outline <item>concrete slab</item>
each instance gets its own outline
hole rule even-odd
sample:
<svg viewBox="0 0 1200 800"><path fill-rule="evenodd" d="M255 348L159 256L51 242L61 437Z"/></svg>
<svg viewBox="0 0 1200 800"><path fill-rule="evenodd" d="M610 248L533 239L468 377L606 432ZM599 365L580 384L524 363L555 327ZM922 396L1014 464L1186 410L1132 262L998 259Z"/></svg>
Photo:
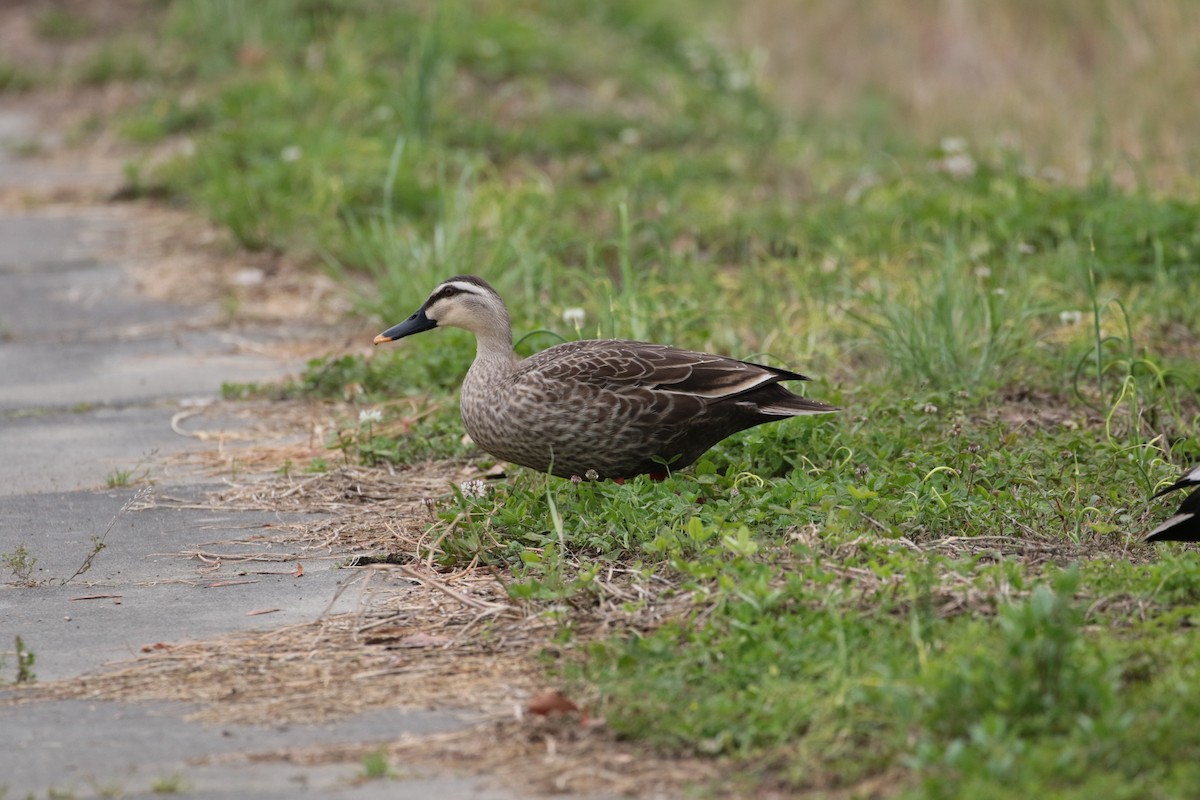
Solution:
<svg viewBox="0 0 1200 800"><path fill-rule="evenodd" d="M195 446L194 442L175 433L171 428L171 418L179 409L178 403L165 403L119 407L84 408L80 411L37 409L0 419L0 507L5 496L35 493L106 488L109 477L122 470L132 470L138 478L164 457L183 452ZM156 480L165 476L161 468L153 468L149 476Z"/></svg>
<svg viewBox="0 0 1200 800"><path fill-rule="evenodd" d="M309 795L366 799L453 797L499 800L510 795L487 790L479 780L431 775L393 764L395 779L364 781L360 763L308 768L279 762L246 763L224 757L289 748L385 741L407 734L427 734L451 730L462 725L467 718L448 713L381 711L365 713L324 726L268 725L206 725L182 719L192 708L175 702L137 703L66 700L22 704L5 709L0 734L0 791L7 789L9 797L41 796L53 789L60 796L79 798L101 796L138 797L163 795L152 788L157 781L175 781L186 798L286 798Z"/></svg>
<svg viewBox="0 0 1200 800"><path fill-rule="evenodd" d="M36 115L30 111L13 107L11 92L0 109L0 188L15 188L48 193L60 189L78 190L86 189L97 195L106 195L114 192L123 184L122 165L116 158L94 159L84 162L70 161L59 163L20 152L31 148L35 151L52 150L60 146L65 138L64 132L44 129Z"/></svg>
<svg viewBox="0 0 1200 800"><path fill-rule="evenodd" d="M205 310L164 303L153 303L137 296L135 283L120 266L86 260L62 260L40 263L25 258L6 266L0 262L0 300L6 337L9 341L74 342L129 338L152 335L157 331L162 331L188 323L196 324L210 316ZM0 253L7 244L3 230L5 219L0 216Z"/></svg>
<svg viewBox="0 0 1200 800"><path fill-rule="evenodd" d="M118 228L118 223L98 213L81 212L76 214L6 214L0 217L0 274L39 271L47 265L72 264L76 262L90 262L94 260L93 243L100 237L113 234ZM0 186L7 185L8 172L0 177Z"/></svg>
<svg viewBox="0 0 1200 800"><path fill-rule="evenodd" d="M135 490L17 495L0 503L0 553L13 553L20 546L37 561L28 577L34 586L0 589L0 652L9 649L15 634L37 655L36 672L40 681L70 678L108 662L136 657L144 645L210 637L243 630L265 630L313 620L329 609L335 612L354 610L356 592L346 592L329 608L342 582L356 579L359 573L336 569L338 559L325 552L310 553L261 540L276 534L278 526L304 520L303 516L158 507L139 511L120 511ZM265 554L269 559L240 564L232 563L217 570L186 553L198 551L222 555L233 561L246 555ZM94 549L92 539L102 535L106 544L86 573L63 585ZM302 577L292 576L297 562L305 566ZM276 608L269 614L246 614Z"/></svg>
<svg viewBox="0 0 1200 800"><path fill-rule="evenodd" d="M298 371L300 365L248 352L241 342L219 332L179 330L159 336L121 341L91 341L72 344L11 342L0 343L0 409L65 408L85 403L120 404L157 401L167 398L201 394L219 395L224 383L266 382Z"/></svg>

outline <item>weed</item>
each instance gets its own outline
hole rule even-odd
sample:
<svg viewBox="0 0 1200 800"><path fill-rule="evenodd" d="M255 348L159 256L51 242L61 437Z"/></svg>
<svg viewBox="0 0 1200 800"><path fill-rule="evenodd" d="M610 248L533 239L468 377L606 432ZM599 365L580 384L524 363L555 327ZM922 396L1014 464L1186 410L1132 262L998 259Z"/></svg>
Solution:
<svg viewBox="0 0 1200 800"><path fill-rule="evenodd" d="M1055 586L1039 585L1027 600L1008 606L1002 612L993 633L1000 639L995 645L984 638L963 637L964 651L949 648L926 677L930 690L925 729L951 743L967 741L980 730L1000 731L1016 736L1064 732L1088 719L1093 723L1111 713L1118 687L1115 674L1098 651L1081 638L1082 612L1073 599L1080 580L1077 572L1062 573Z"/></svg>
<svg viewBox="0 0 1200 800"><path fill-rule="evenodd" d="M60 585L65 585L87 572L92 568L94 560L106 547L106 539L119 519L135 505L144 500L152 492L152 488L148 486L140 489L124 503L120 509L116 512L106 528L101 534L92 536L90 549L78 568L69 576L61 580Z"/></svg>
<svg viewBox="0 0 1200 800"><path fill-rule="evenodd" d="M366 780L381 780L391 776L391 769L386 749L381 748L363 755L361 759L363 771L362 777Z"/></svg>
<svg viewBox="0 0 1200 800"><path fill-rule="evenodd" d="M88 56L78 69L77 79L81 84L96 86L120 81L127 82L142 79L149 74L150 64L146 55L137 42L131 40L127 41L104 43Z"/></svg>
<svg viewBox="0 0 1200 800"><path fill-rule="evenodd" d="M174 774L155 779L151 782L150 791L155 794L165 795L172 794L180 794L187 791L187 785L182 773L174 773Z"/></svg>
<svg viewBox="0 0 1200 800"><path fill-rule="evenodd" d="M36 681L36 675L33 669L36 659L35 653L26 647L20 635L14 637L14 650L16 657L16 668L15 683L20 684L32 683Z"/></svg>
<svg viewBox="0 0 1200 800"><path fill-rule="evenodd" d="M924 383L936 388L960 388L1005 382L1007 376L1001 371L1034 345L1030 325L1033 314L1028 286L1019 290L993 284L985 267L973 269L952 249L944 255L934 278L917 277L915 300L908 301L886 296L874 299L878 316L863 318L877 336L889 368L902 379Z"/></svg>
<svg viewBox="0 0 1200 800"><path fill-rule="evenodd" d="M40 582L33 578L33 572L37 562L36 556L32 555L24 544L17 544L11 552L0 554L0 561L12 575L17 585L27 587L36 586Z"/></svg>
<svg viewBox="0 0 1200 800"><path fill-rule="evenodd" d="M115 781L104 783L100 783L94 780L88 782L96 796L100 798L109 798L112 800L119 800L129 794L125 787L121 784Z"/></svg>
<svg viewBox="0 0 1200 800"><path fill-rule="evenodd" d="M105 538L115 522L116 516L113 521L103 535L96 536L92 536L90 541L91 545L89 551L80 565L72 575L62 580L61 585L65 585L91 569L95 557L106 547Z"/></svg>
<svg viewBox="0 0 1200 800"><path fill-rule="evenodd" d="M133 479L135 471L131 469L117 469L107 474L105 482L107 487L111 489L124 487L129 485Z"/></svg>

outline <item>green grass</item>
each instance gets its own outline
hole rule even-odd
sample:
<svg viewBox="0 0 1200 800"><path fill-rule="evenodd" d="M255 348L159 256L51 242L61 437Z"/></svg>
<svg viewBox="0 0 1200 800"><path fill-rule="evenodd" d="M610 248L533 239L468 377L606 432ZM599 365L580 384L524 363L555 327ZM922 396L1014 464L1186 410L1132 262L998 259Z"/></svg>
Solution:
<svg viewBox="0 0 1200 800"><path fill-rule="evenodd" d="M842 126L794 118L758 90L752 60L712 45L704 27L727 23L717 5L463 2L398 6L348 0L243 3L178 0L166 7L164 52L154 54L159 91L121 123L138 142L187 135L195 148L158 169L132 167L141 194L167 194L212 216L247 250L282 250L334 275L379 329L410 314L441 277L477 271L508 298L524 353L579 336L631 336L768 360L818 377L807 391L846 409L841 415L756 428L718 445L694 467L661 483L573 484L515 469L500 486L462 487L440 507L421 555L453 569L477 562L498 567L511 595L560 620L552 675L595 702L612 735L670 755L725 756L732 772L716 792L801 791L917 797L1189 797L1197 779L1195 642L1187 633L1200 611L1200 570L1188 545L1142 546L1138 539L1177 503L1145 498L1197 456L1199 205L1194 197L1121 189L1101 167L1077 185L1045 179L1015 146L967 140L973 170L945 170L945 145L917 139L860 96ZM315 472L344 461L377 464L479 456L462 443L455 390L473 355L469 335L441 330L363 356L331 354L286 387L226 387L227 396L354 398L368 414L345 421ZM137 78L145 67L97 58L96 80ZM601 613L617 633L597 640L580 634Z"/></svg>
<svg viewBox="0 0 1200 800"><path fill-rule="evenodd" d="M6 60L0 60L0 93L15 93L30 90L38 84L38 78L34 73L17 64L11 63Z"/></svg>
<svg viewBox="0 0 1200 800"><path fill-rule="evenodd" d="M367 780L381 780L390 776L392 771L389 762L386 750L380 749L366 754L361 758L362 770L362 779Z"/></svg>
<svg viewBox="0 0 1200 800"><path fill-rule="evenodd" d="M44 10L36 19L35 28L38 35L46 39L59 40L70 40L84 38L93 32L93 22L85 16L78 13L73 13L61 8L50 7Z"/></svg>

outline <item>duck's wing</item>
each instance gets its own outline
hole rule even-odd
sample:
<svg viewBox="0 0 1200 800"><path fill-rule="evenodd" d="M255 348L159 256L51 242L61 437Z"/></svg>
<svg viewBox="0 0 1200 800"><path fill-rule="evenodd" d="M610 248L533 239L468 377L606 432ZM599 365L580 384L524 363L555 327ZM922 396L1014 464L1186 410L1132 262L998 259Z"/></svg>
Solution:
<svg viewBox="0 0 1200 800"><path fill-rule="evenodd" d="M663 345L621 340L588 340L557 345L524 361L522 370L539 381L590 389L597 392L636 393L667 393L712 402L742 398L750 400L752 395L785 380L808 380L805 376L794 372L721 356ZM776 413L815 413L836 410L830 406L801 398L778 386L763 399L771 406L783 404ZM800 400L800 404L785 402L785 398Z"/></svg>
<svg viewBox="0 0 1200 800"><path fill-rule="evenodd" d="M585 340L556 346L531 357L522 364L522 372L534 372L545 378L573 384L585 384L595 388L618 391L635 388L655 389L688 394L711 399L733 397L782 380L808 380L800 374L714 355L669 346L622 340Z"/></svg>

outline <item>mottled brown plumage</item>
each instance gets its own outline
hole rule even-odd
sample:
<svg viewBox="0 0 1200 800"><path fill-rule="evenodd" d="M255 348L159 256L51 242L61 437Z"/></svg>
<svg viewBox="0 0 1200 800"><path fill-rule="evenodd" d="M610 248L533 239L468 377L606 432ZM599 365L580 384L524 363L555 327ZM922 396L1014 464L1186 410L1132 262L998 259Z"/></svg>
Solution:
<svg viewBox="0 0 1200 800"><path fill-rule="evenodd" d="M562 477L624 478L685 468L721 439L749 427L794 416L833 412L839 409L789 392L779 381L807 379L796 372L663 345L621 340L588 340L563 343L522 360L513 351L510 319L503 301L489 284L475 276L455 276L441 283L414 315L374 338L377 345L439 326L456 326L473 332L477 340L477 354L461 388L461 410L464 427L479 446L498 458Z"/></svg>

